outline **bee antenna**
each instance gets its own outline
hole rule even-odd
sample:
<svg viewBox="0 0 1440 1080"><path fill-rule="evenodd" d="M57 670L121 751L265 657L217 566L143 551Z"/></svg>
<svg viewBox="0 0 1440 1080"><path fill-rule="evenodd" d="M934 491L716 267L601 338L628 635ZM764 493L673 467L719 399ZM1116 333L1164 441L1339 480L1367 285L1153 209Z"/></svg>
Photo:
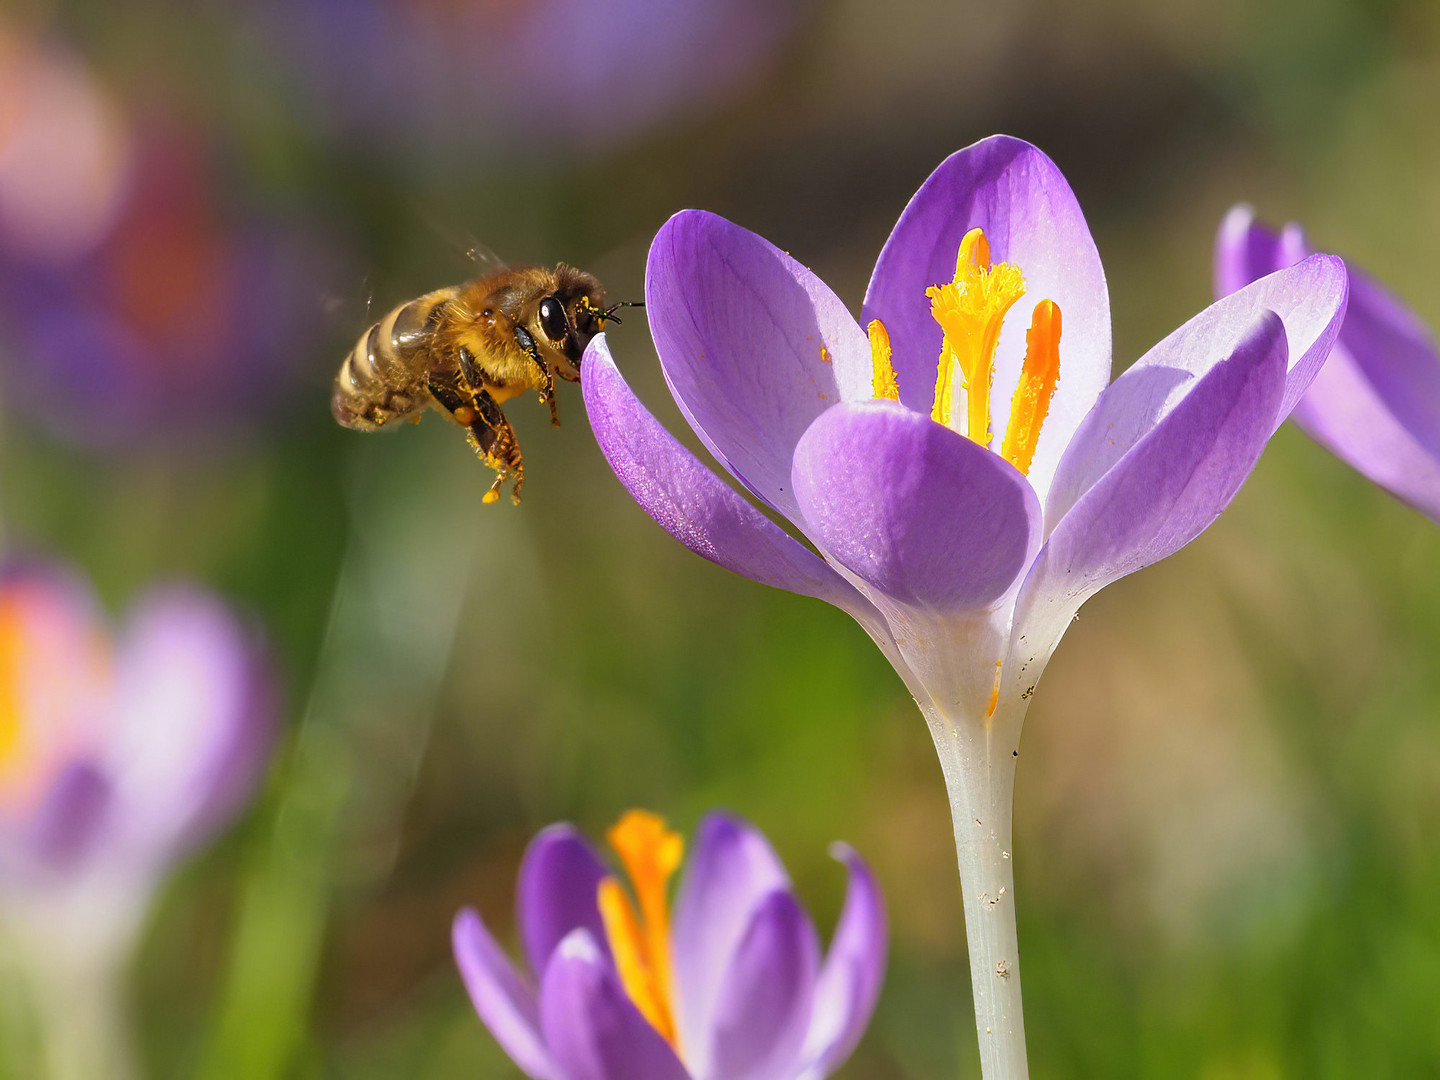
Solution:
<svg viewBox="0 0 1440 1080"><path fill-rule="evenodd" d="M644 308L644 301L620 301L604 309L600 313L600 317L602 321L612 321L619 324L623 321L614 314L621 308L632 307Z"/></svg>

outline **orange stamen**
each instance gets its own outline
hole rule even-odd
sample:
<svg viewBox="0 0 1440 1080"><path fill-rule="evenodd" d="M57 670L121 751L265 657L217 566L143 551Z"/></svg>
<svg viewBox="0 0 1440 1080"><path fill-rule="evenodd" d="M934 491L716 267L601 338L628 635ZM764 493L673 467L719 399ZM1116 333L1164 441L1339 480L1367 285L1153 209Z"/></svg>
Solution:
<svg viewBox="0 0 1440 1080"><path fill-rule="evenodd" d="M638 914L618 880L607 878L599 885L597 902L623 986L641 1013L670 1044L678 1049L670 950L667 884L683 857L683 838L667 829L662 818L644 811L630 810L607 835L630 879L639 908Z"/></svg>
<svg viewBox="0 0 1440 1080"><path fill-rule="evenodd" d="M1012 400L1010 417L1000 453L1023 474L1027 474L1031 465L1043 422L1047 415L1059 374L1058 344L1061 334L1061 312L1057 305L1047 299L1036 305L1031 326L1027 334L1027 348L1019 381Z"/></svg>

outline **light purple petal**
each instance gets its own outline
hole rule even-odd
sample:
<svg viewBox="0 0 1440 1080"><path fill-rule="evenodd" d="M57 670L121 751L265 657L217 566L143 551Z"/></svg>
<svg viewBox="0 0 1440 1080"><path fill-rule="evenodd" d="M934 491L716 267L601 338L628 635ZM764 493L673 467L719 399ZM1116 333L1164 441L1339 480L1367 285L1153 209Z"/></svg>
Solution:
<svg viewBox="0 0 1440 1080"><path fill-rule="evenodd" d="M889 330L902 403L928 416L932 406L942 335L931 314L925 288L952 281L961 238L973 227L984 228L994 261L1018 264L1028 289L1007 317L997 353L992 404L992 429L997 440L1004 433L1025 350L1025 336L1036 303L1049 298L1061 308L1060 376L1028 476L1043 500L1060 455L1078 425L1110 379L1111 329L1108 296L1102 265L1080 207L1059 169L1043 152L1018 139L995 135L951 155L932 173L904 210L879 258L867 292L862 324L879 317Z"/></svg>
<svg viewBox="0 0 1440 1080"><path fill-rule="evenodd" d="M1273 311L1282 318L1288 343L1289 363L1285 392L1275 423L1283 423L1308 388L1329 355L1344 318L1348 294L1348 278L1344 264L1332 255L1316 254L1295 265L1261 279L1216 302L1152 349L1139 363L1157 363L1201 373L1214 361L1216 338L1233 338L1264 312Z"/></svg>
<svg viewBox="0 0 1440 1080"><path fill-rule="evenodd" d="M610 964L603 957L589 933L582 929L570 934L555 951L543 977L540 999L541 1022L546 1042L564 1080L689 1080L689 1075L670 1046L644 1018L626 994Z"/></svg>
<svg viewBox="0 0 1440 1080"><path fill-rule="evenodd" d="M196 590L177 587L155 591L132 612L116 656L116 726L108 765L116 783L117 846L158 857L197 841L223 824L247 800L266 764L274 735L274 703L269 674L254 639L217 600Z"/></svg>
<svg viewBox="0 0 1440 1080"><path fill-rule="evenodd" d="M1347 291L1344 265L1332 257L1318 254L1297 265L1268 276L1207 307L1159 343L1108 388L1074 436L1060 464L1046 502L1045 519L1048 530L1157 423L1190 389L1191 375L1202 375L1233 353L1260 320L1272 311L1282 319L1290 365L1282 405L1273 422L1277 428L1308 387L1328 353L1344 316Z"/></svg>
<svg viewBox="0 0 1440 1080"><path fill-rule="evenodd" d="M687 1053L705 1056L711 1035L713 1014L723 974L757 907L772 891L789 888L789 878L764 836L744 821L719 813L707 815L700 823L676 901L672 935L680 1042Z"/></svg>
<svg viewBox="0 0 1440 1080"><path fill-rule="evenodd" d="M791 459L796 442L817 415L838 401L871 397L870 353L866 337L842 303L815 275L759 236L712 214L694 210L678 213L661 228L650 249L646 275L646 314L667 381L683 413L709 451L754 493L790 519L796 516L790 485Z"/></svg>
<svg viewBox="0 0 1440 1080"><path fill-rule="evenodd" d="M456 916L452 931L453 952L468 993L479 1016L496 1040L523 1072L537 1080L560 1080L562 1074L556 1069L541 1034L538 1002L534 990L522 979L474 910L465 908Z"/></svg>
<svg viewBox="0 0 1440 1080"><path fill-rule="evenodd" d="M1332 355L1292 415L1298 425L1329 450L1365 476L1435 521L1440 523L1440 445L1435 428L1440 419L1440 403L1431 384L1440 373L1440 357L1426 338L1408 335L1402 323L1385 324L1386 314L1370 308L1363 278L1352 272L1352 300L1339 341ZM1387 335L1392 340L1374 350Z"/></svg>
<svg viewBox="0 0 1440 1080"><path fill-rule="evenodd" d="M807 915L787 890L776 890L763 899L742 936L722 977L706 1045L686 1049L695 1075L703 1080L794 1080L809 1022L820 955L819 940Z"/></svg>
<svg viewBox="0 0 1440 1080"><path fill-rule="evenodd" d="M662 427L633 394L618 371L602 335L593 340L582 363L582 385L587 411L596 439L617 477L646 512L686 547L710 561L764 584L825 600L859 617L867 614L872 622L881 622L872 605L816 555L778 527L712 472Z"/></svg>
<svg viewBox="0 0 1440 1080"><path fill-rule="evenodd" d="M589 931L604 955L609 958L608 944L597 902L599 883L610 874L587 840L570 824L556 824L543 829L528 846L520 868L517 889L517 917L523 943L533 971L544 972L554 948L574 929L583 928Z"/></svg>
<svg viewBox="0 0 1440 1080"><path fill-rule="evenodd" d="M1434 336L1412 310L1371 277L1351 267L1349 306L1331 357L1293 413L1294 421L1314 438L1367 477L1435 520L1440 522L1440 354ZM1216 244L1216 290L1222 296L1309 253L1299 228L1291 224L1279 235L1256 221L1248 207L1236 207L1222 225Z"/></svg>
<svg viewBox="0 0 1440 1080"><path fill-rule="evenodd" d="M803 1059L820 1075L828 1075L850 1056L865 1030L878 999L886 966L887 944L887 918L883 896L867 864L848 844L834 844L832 854L848 866L849 882L844 907L817 982L812 1016L804 1045Z"/></svg>
<svg viewBox="0 0 1440 1080"><path fill-rule="evenodd" d="M794 482L808 532L833 558L879 590L903 603L947 610L986 608L1009 591L1039 546L1041 520L1037 497L1021 473L999 456L925 416L890 402L837 406L818 418L796 448Z"/></svg>
<svg viewBox="0 0 1440 1080"><path fill-rule="evenodd" d="M1232 354L1202 377L1188 381L1177 404L1139 440L1092 486L1057 524L1020 590L1011 658L1020 660L1018 669L1006 663L1010 678L1018 678L1033 657L1041 667L1081 603L1103 586L1173 553L1207 528L1241 488L1269 438L1283 398L1287 357L1285 331L1278 315L1267 313L1244 335ZM1104 416L1106 401L1103 397L1096 410Z"/></svg>
<svg viewBox="0 0 1440 1080"><path fill-rule="evenodd" d="M1258 224L1252 208L1242 204L1232 208L1223 221L1217 235L1213 270L1215 296L1219 298L1230 294L1258 279L1294 263L1310 253L1305 251L1299 258L1286 257L1299 238L1292 226L1283 236Z"/></svg>
<svg viewBox="0 0 1440 1080"><path fill-rule="evenodd" d="M102 835L105 817L113 805L113 788L108 777L92 762L82 760L71 762L62 768L51 784L46 796L29 821L27 855L48 870L62 873L89 854L97 837Z"/></svg>

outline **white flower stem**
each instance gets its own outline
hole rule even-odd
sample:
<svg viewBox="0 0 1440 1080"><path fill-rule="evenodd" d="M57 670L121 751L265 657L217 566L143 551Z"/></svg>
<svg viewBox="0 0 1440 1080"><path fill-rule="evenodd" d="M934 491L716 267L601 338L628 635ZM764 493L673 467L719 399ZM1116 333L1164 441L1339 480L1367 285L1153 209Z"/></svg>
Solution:
<svg viewBox="0 0 1440 1080"><path fill-rule="evenodd" d="M134 1065L134 1053L125 1016L123 997L118 981L101 974L94 977L66 981L63 985L53 981L43 987L41 1004L46 1075L49 1080L130 1080L137 1075Z"/></svg>
<svg viewBox="0 0 1440 1080"><path fill-rule="evenodd" d="M1028 1074L1021 995L1011 844L1016 755L1022 718L1002 708L989 722L960 720L933 713L927 715L946 782L956 841L983 1080L1026 1080Z"/></svg>

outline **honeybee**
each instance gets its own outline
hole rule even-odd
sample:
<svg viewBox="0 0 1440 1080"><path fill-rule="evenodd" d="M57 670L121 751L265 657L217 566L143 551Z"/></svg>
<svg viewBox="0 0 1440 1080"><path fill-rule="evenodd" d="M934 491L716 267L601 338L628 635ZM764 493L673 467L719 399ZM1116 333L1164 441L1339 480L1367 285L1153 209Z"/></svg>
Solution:
<svg viewBox="0 0 1440 1080"><path fill-rule="evenodd" d="M537 390L540 402L549 406L552 424L559 425L554 389L555 377L576 383L584 348L621 307L639 305L626 302L603 307L604 289L593 275L560 263L554 268L528 267L499 270L463 284L439 289L396 306L367 330L341 364L330 403L335 419L345 427L371 432L403 418L417 421L426 407L433 406L465 429L473 449L498 474L482 501L495 502L506 479L513 480L512 499L518 505L524 480L522 455L513 429L499 406L527 390Z"/></svg>

